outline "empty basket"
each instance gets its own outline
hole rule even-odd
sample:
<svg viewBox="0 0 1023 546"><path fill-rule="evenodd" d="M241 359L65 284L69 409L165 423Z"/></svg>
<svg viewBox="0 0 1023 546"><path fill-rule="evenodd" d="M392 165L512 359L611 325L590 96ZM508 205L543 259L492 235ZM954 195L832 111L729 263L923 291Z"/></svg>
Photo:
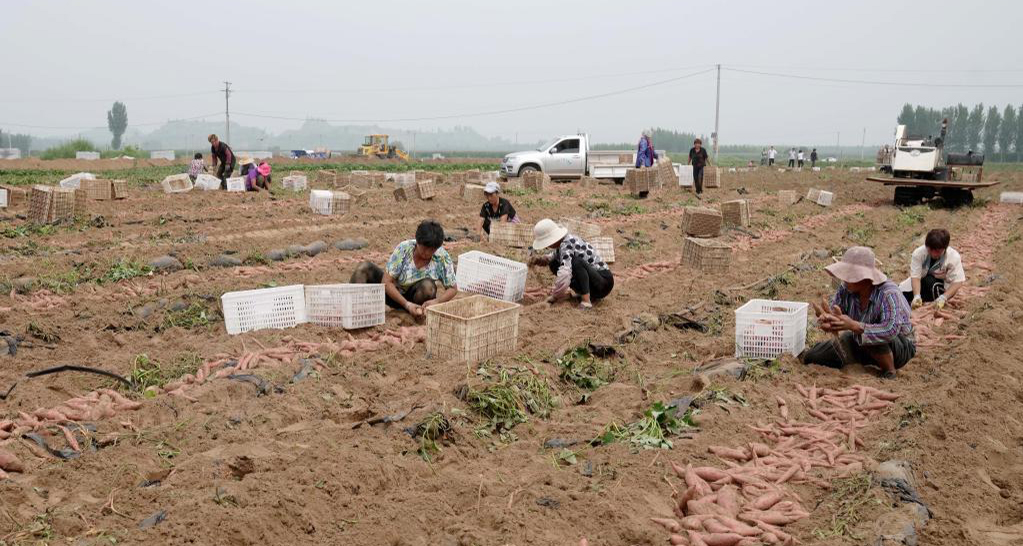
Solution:
<svg viewBox="0 0 1023 546"><path fill-rule="evenodd" d="M632 196L646 196L656 184L658 171L654 169L641 167L637 169L629 169L626 173L624 184Z"/></svg>
<svg viewBox="0 0 1023 546"><path fill-rule="evenodd" d="M704 186L707 188L721 188L721 169L718 167L713 167L713 175L709 177L709 180L706 179L707 177L705 176L705 181Z"/></svg>
<svg viewBox="0 0 1023 546"><path fill-rule="evenodd" d="M513 302L521 301L524 292L528 268L525 264L477 251L469 251L458 256L456 267L456 278L458 291L485 295L496 299Z"/></svg>
<svg viewBox="0 0 1023 546"><path fill-rule="evenodd" d="M307 322L304 288L301 284L281 287L231 292L223 294L221 298L226 329L229 334L234 335L255 330L288 328Z"/></svg>
<svg viewBox="0 0 1023 546"><path fill-rule="evenodd" d="M109 200L113 198L113 190L111 181L107 179L84 179L80 181L79 191L84 191L85 196L89 199L98 200Z"/></svg>
<svg viewBox="0 0 1023 546"><path fill-rule="evenodd" d="M6 208L8 205L8 192L6 189L0 188L0 208Z"/></svg>
<svg viewBox="0 0 1023 546"><path fill-rule="evenodd" d="M532 245L533 239L533 224L502 222L492 220L490 226L489 241L495 244L499 244L515 248L528 248Z"/></svg>
<svg viewBox="0 0 1023 546"><path fill-rule="evenodd" d="M725 272L729 267L731 255L731 246L716 240L687 237L683 244L682 263L688 267L707 272Z"/></svg>
<svg viewBox="0 0 1023 546"><path fill-rule="evenodd" d="M347 192L338 192L327 190L312 190L310 193L310 206L315 213L326 215L343 215L348 213L350 209L351 197Z"/></svg>
<svg viewBox="0 0 1023 546"><path fill-rule="evenodd" d="M329 185L333 187L337 180L337 173L334 171L321 170L317 171L315 180L317 184Z"/></svg>
<svg viewBox="0 0 1023 546"><path fill-rule="evenodd" d="M831 192L820 190L816 200L814 202L819 205L827 207L832 205L834 194Z"/></svg>
<svg viewBox="0 0 1023 546"><path fill-rule="evenodd" d="M724 202L721 205L722 218L725 225L744 227L749 227L751 224L750 201L743 199Z"/></svg>
<svg viewBox="0 0 1023 546"><path fill-rule="evenodd" d="M531 189L539 192L545 190L547 186L551 181L551 178L545 173L538 171L528 171L522 176L525 189Z"/></svg>
<svg viewBox="0 0 1023 546"><path fill-rule="evenodd" d="M671 187L679 186L679 178L675 172L673 163L667 157L658 161L656 168L657 176L657 188Z"/></svg>
<svg viewBox="0 0 1023 546"><path fill-rule="evenodd" d="M519 312L521 308L519 304L499 300L480 295L469 297L427 307L427 355L432 358L470 363L482 361L515 349L517 341Z"/></svg>
<svg viewBox="0 0 1023 546"><path fill-rule="evenodd" d="M330 285L305 286L305 300L308 322L329 327L340 327L346 329L359 329L385 324L385 290L383 284L337 284Z"/></svg>
<svg viewBox="0 0 1023 546"><path fill-rule="evenodd" d="M559 223L569 231L570 233L587 241L600 236L602 230L599 224L590 223L574 218L562 218Z"/></svg>
<svg viewBox="0 0 1023 546"><path fill-rule="evenodd" d="M428 200L435 197L435 188L432 180L422 180L414 183L417 189L419 198L423 200Z"/></svg>
<svg viewBox="0 0 1023 546"><path fill-rule="evenodd" d="M227 178L226 183L226 188L228 192L246 192L246 186L245 177L233 177L231 178Z"/></svg>
<svg viewBox="0 0 1023 546"><path fill-rule="evenodd" d="M462 199L472 203L482 203L485 198L484 190L484 186L472 184L464 184L462 192Z"/></svg>
<svg viewBox="0 0 1023 546"><path fill-rule="evenodd" d="M300 191L305 190L308 186L308 180L306 176L302 175L292 175L285 177L282 181L282 187L294 191Z"/></svg>
<svg viewBox="0 0 1023 546"><path fill-rule="evenodd" d="M166 177L161 183L164 193L178 193L190 191L193 187L191 180L187 174L179 174Z"/></svg>
<svg viewBox="0 0 1023 546"><path fill-rule="evenodd" d="M1000 203L1023 204L1023 192L1002 192L1000 195Z"/></svg>
<svg viewBox="0 0 1023 546"><path fill-rule="evenodd" d="M126 180L112 180L111 182L113 197L116 200L123 199L127 198L128 190L128 184Z"/></svg>
<svg viewBox="0 0 1023 546"><path fill-rule="evenodd" d="M695 207L686 207L683 212L681 226L684 234L699 237L716 237L720 234L720 230L722 223L722 216L720 212L714 209Z"/></svg>
<svg viewBox="0 0 1023 546"><path fill-rule="evenodd" d="M778 193L778 202L780 206L788 206L793 204L797 202L798 198L798 194L793 190L780 190Z"/></svg>
<svg viewBox="0 0 1023 546"><path fill-rule="evenodd" d="M681 165L679 173L679 180L678 185L684 187L691 187L694 185L694 181L693 170L692 165Z"/></svg>
<svg viewBox="0 0 1023 546"><path fill-rule="evenodd" d="M754 299L736 310L736 358L773 359L784 353L796 356L805 348L808 304L799 302L775 301Z"/></svg>
<svg viewBox="0 0 1023 546"><path fill-rule="evenodd" d="M200 189L206 191L211 191L220 190L221 186L221 180L215 176L203 173L198 175L194 184L194 188Z"/></svg>
<svg viewBox="0 0 1023 546"><path fill-rule="evenodd" d="M612 237L596 237L587 241L594 249L604 262L608 264L614 263L615 259L614 243Z"/></svg>

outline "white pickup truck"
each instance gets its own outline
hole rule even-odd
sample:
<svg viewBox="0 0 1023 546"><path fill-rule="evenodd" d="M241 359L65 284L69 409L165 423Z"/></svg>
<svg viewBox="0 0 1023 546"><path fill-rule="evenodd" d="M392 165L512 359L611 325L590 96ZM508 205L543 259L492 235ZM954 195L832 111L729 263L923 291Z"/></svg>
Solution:
<svg viewBox="0 0 1023 546"><path fill-rule="evenodd" d="M518 177L529 171L543 171L553 179L573 179L588 176L599 179L612 179L619 183L624 181L627 171L635 167L635 151L622 151L610 150L590 151L588 134L560 136L535 150L511 153L504 157L501 164L500 174L504 178ZM678 175L681 165L677 163L673 165ZM657 155L659 161L665 156L658 150ZM626 162L620 161L626 157L630 159Z"/></svg>

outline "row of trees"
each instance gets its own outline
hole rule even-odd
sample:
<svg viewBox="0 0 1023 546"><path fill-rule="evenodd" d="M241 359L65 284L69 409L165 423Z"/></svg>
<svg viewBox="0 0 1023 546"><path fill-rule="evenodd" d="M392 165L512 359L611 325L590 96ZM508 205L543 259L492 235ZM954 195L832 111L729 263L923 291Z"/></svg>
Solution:
<svg viewBox="0 0 1023 546"><path fill-rule="evenodd" d="M10 132L6 132L0 129L0 148L6 148L8 147L20 149L22 156L27 156L30 149L32 138L29 134L15 134Z"/></svg>
<svg viewBox="0 0 1023 546"><path fill-rule="evenodd" d="M936 109L906 103L896 121L907 126L907 131L910 135L938 137L942 119L947 118L949 123L945 144L947 150L957 152L980 151L986 154L988 160L1003 161L1020 161L1023 157L1023 105L1018 109L1009 103L1001 110L996 106L985 107L983 103L975 105L971 108L962 104Z"/></svg>
<svg viewBox="0 0 1023 546"><path fill-rule="evenodd" d="M651 137L656 149L665 151L671 153L688 153L697 135L686 132L657 128L651 129ZM628 150L636 147L640 136L638 134L635 142L629 143L615 143L593 144L594 149L613 150ZM708 137L701 137L704 141L704 145L709 148L711 144Z"/></svg>

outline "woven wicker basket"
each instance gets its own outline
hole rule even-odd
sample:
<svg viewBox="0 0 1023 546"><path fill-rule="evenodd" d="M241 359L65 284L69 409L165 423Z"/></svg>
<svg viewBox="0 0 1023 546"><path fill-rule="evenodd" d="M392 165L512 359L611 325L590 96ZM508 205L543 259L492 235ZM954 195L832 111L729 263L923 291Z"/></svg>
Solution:
<svg viewBox="0 0 1023 546"><path fill-rule="evenodd" d="M627 171L624 184L632 196L645 197L657 185L657 170L649 168L642 168L637 169L631 169Z"/></svg>
<svg viewBox="0 0 1023 546"><path fill-rule="evenodd" d="M618 159L618 163L628 165L634 162L632 154L619 154Z"/></svg>
<svg viewBox="0 0 1023 546"><path fill-rule="evenodd" d="M533 225L521 223L500 222L492 220L490 226L489 242L493 243L516 248L529 248L533 241Z"/></svg>
<svg viewBox="0 0 1023 546"><path fill-rule="evenodd" d="M394 198L396 202L402 202L408 200L408 193L405 187L397 187L393 192Z"/></svg>
<svg viewBox="0 0 1023 546"><path fill-rule="evenodd" d="M594 249L605 263L610 264L615 262L615 255L613 237L596 237L587 241Z"/></svg>
<svg viewBox="0 0 1023 546"><path fill-rule="evenodd" d="M667 187L670 188L675 187L679 185L679 177L675 172L673 163L668 159L666 158L659 161L656 166L657 178L657 188L663 188Z"/></svg>
<svg viewBox="0 0 1023 546"><path fill-rule="evenodd" d="M780 190L778 193L778 204L781 206L789 206L796 203L798 200L798 194L793 190Z"/></svg>
<svg viewBox="0 0 1023 546"><path fill-rule="evenodd" d="M320 187L333 187L337 181L337 175L336 171L320 170L316 172L315 181Z"/></svg>
<svg viewBox="0 0 1023 546"><path fill-rule="evenodd" d="M545 173L538 171L528 171L522 176L525 189L529 189L537 191L537 192L544 191L551 182L550 176Z"/></svg>
<svg viewBox="0 0 1023 546"><path fill-rule="evenodd" d="M484 186L472 184L464 184L461 195L463 200L472 203L482 203L485 199Z"/></svg>
<svg viewBox="0 0 1023 546"><path fill-rule="evenodd" d="M88 199L99 200L109 200L113 198L113 190L112 181L107 179L83 179L80 184L79 190L83 192Z"/></svg>
<svg viewBox="0 0 1023 546"><path fill-rule="evenodd" d="M689 267L708 272L726 272L730 264L731 252L731 247L719 241L691 237L687 237L683 243L682 263Z"/></svg>
<svg viewBox="0 0 1023 546"><path fill-rule="evenodd" d="M76 201L76 190L72 188L63 188L38 185L33 186L30 201L29 219L33 222L39 224L45 224L69 221L73 221L75 217ZM84 211L84 204L78 207ZM84 192L80 196L84 197Z"/></svg>
<svg viewBox="0 0 1023 546"><path fill-rule="evenodd" d="M713 167L713 171L712 176L708 177L706 174L706 168L705 170L704 183L704 187L709 188L721 188L721 169L718 167Z"/></svg>
<svg viewBox="0 0 1023 546"><path fill-rule="evenodd" d="M747 227L751 225L750 201L743 199L730 201L724 202L721 205L722 216L724 225L730 226Z"/></svg>
<svg viewBox="0 0 1023 546"><path fill-rule="evenodd" d="M465 178L465 182L473 184L483 184L483 176L482 172L478 169L469 170L464 172Z"/></svg>
<svg viewBox="0 0 1023 546"><path fill-rule="evenodd" d="M49 213L53 187L37 185L32 187L29 202L29 220L34 223L39 224L44 224L49 223Z"/></svg>
<svg viewBox="0 0 1023 546"><path fill-rule="evenodd" d="M29 191L24 188L21 188L5 185L0 187L7 190L7 206L12 207L24 204L28 202Z"/></svg>
<svg viewBox="0 0 1023 546"><path fill-rule="evenodd" d="M458 362L473 363L483 361L503 353L514 351L517 341L520 305L480 295L474 295L427 308L427 356L444 361L454 360Z"/></svg>
<svg viewBox="0 0 1023 546"><path fill-rule="evenodd" d="M86 216L88 208L88 199L85 191L79 189L75 189L73 195L73 202L72 219L79 218L83 218Z"/></svg>
<svg viewBox="0 0 1023 546"><path fill-rule="evenodd" d="M720 233L722 222L722 214L716 210L696 207L685 207L682 218L682 230L684 234L697 237L717 237Z"/></svg>
<svg viewBox="0 0 1023 546"><path fill-rule="evenodd" d="M586 222L576 218L562 218L559 223L564 227L572 234L577 236L588 242L592 239L600 236L602 231L600 225Z"/></svg>
<svg viewBox="0 0 1023 546"><path fill-rule="evenodd" d="M429 200L435 198L435 187L432 180L421 180L414 183L417 190L418 197L423 200Z"/></svg>
<svg viewBox="0 0 1023 546"><path fill-rule="evenodd" d="M117 200L122 199L126 199L128 195L128 184L126 180L112 180L111 182L113 197L113 199Z"/></svg>

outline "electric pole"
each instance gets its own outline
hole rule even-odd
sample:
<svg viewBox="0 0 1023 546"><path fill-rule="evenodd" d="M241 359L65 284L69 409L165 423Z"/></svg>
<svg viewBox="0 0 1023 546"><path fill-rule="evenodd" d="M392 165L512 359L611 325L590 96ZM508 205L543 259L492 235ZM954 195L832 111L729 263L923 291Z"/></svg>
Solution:
<svg viewBox="0 0 1023 546"><path fill-rule="evenodd" d="M716 165L718 160L719 122L720 96L720 83L721 65L717 63L717 83L716 94L715 117L715 129L713 135L713 142L714 164Z"/></svg>
<svg viewBox="0 0 1023 546"><path fill-rule="evenodd" d="M231 82L227 81L224 81L225 87L224 91L225 93L225 138L228 143L230 143L230 123L229 104L230 88Z"/></svg>
<svg viewBox="0 0 1023 546"><path fill-rule="evenodd" d="M841 162L842 156L840 145L840 131L836 133L836 153L838 157L838 158Z"/></svg>
<svg viewBox="0 0 1023 546"><path fill-rule="evenodd" d="M861 161L863 161L865 157L865 139L866 129L864 126L863 130L861 142Z"/></svg>

